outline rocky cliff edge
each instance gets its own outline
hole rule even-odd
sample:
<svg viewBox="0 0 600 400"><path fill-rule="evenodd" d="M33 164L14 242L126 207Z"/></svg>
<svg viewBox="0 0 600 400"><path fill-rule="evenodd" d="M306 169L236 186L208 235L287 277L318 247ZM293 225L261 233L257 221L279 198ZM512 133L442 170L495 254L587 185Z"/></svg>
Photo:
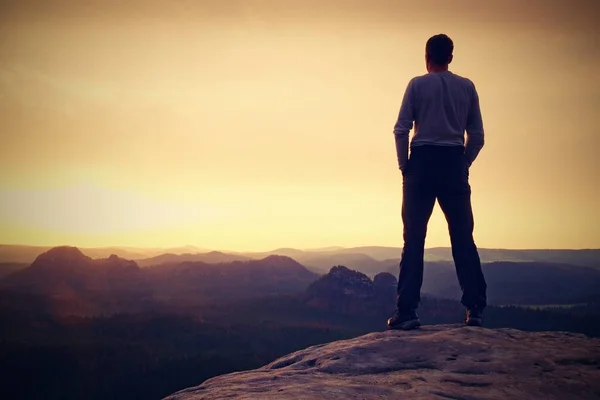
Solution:
<svg viewBox="0 0 600 400"><path fill-rule="evenodd" d="M208 380L198 386L186 389L169 396L167 400L248 399L420 399L447 399L462 400L485 399L600 399L600 340L563 332L524 332L512 329L497 329L473 328L455 325L424 326L419 330L407 332L396 331L378 332L351 339L315 346L287 355L259 369L220 376Z"/></svg>

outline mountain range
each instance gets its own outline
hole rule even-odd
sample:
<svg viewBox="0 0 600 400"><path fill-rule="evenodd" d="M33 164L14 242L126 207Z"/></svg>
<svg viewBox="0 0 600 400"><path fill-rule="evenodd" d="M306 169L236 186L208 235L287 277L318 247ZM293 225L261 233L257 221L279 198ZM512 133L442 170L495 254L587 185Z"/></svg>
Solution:
<svg viewBox="0 0 600 400"><path fill-rule="evenodd" d="M115 247L91 248L80 248L82 253L92 258L106 258L114 254L124 259L135 260L140 267L153 266L172 262L197 261L211 264L236 261L260 260L271 255L280 255L292 258L310 270L319 274L327 273L332 266L341 265L364 273L372 277L381 272L390 272L397 275L401 251L400 247L366 246L348 248L338 247L304 250L289 248L281 248L270 251L261 252L212 251L192 246L162 249L154 248ZM482 248L478 250L483 263L502 262L527 262L550 263L594 268L600 270L600 249L566 250L514 250ZM52 247L11 245L0 245L0 278L16 270L26 268L40 254L51 249ZM425 262L452 262L451 249L443 247L425 249Z"/></svg>
<svg viewBox="0 0 600 400"><path fill-rule="evenodd" d="M261 259L252 259L248 256L216 252L200 253L168 254L137 260L128 260L113 254L106 258L93 259L74 247L63 246L51 249L41 254L28 266L21 264L5 264L10 273L0 280L0 304L25 304L34 300L43 309L64 315L94 315L180 307L193 307L211 302L300 293L312 284L319 286L324 280L333 281L337 272L342 270L374 278L369 295L363 299L366 304L374 298L372 286L386 280L392 294L387 297L392 305L398 265L377 268L367 262L366 266L359 260L378 261L358 253L343 253L327 257L331 260L356 261L356 265L350 263L329 265L327 274L317 273L312 268L288 256L303 257L300 250L279 250L289 255L267 255ZM600 284L600 270L574 265L543 262L502 262L483 263L483 269L488 285L488 303L495 305L513 305L581 304L596 300ZM436 298L459 299L461 294L453 262L426 262L422 293ZM329 281L330 292L320 297L319 302L327 302L326 298L345 298ZM326 253L330 250L307 253L312 257L317 253ZM378 249L380 256L386 256L385 251ZM24 296L28 296L28 301L18 301ZM324 269L327 258L321 258ZM265 256L261 253L253 256Z"/></svg>
<svg viewBox="0 0 600 400"><path fill-rule="evenodd" d="M217 300L229 300L260 296L301 292L319 276L310 271L289 257L272 255L260 260L235 261L212 264L199 261L166 262L152 267L140 268L136 261L123 259L116 255L100 259L93 259L74 247L63 246L50 249L38 256L30 266L0 279L0 294L9 294L14 301L15 296L26 296L46 299L42 302L44 310L63 315L94 315L141 311L169 306L194 306ZM0 296L0 305L6 297Z"/></svg>
<svg viewBox="0 0 600 400"><path fill-rule="evenodd" d="M189 262L203 262L209 264L214 264L231 262L236 261L248 261L256 259L247 256L216 251L213 251L205 253L185 253L181 254L169 253L162 254L154 257L146 258L137 260L137 264L141 267L147 267L170 263ZM270 255L266 255L264 259Z"/></svg>
<svg viewBox="0 0 600 400"><path fill-rule="evenodd" d="M209 250L194 246L184 246L169 248L148 248L121 246L115 246L111 247L81 247L79 248L82 253L92 258L106 258L113 254L117 255L122 258L134 260L149 258L169 253L175 254L192 253L204 253L209 251ZM40 246L18 245L4 245L0 244L0 262L25 263L30 264L41 254L55 247L61 246Z"/></svg>
<svg viewBox="0 0 600 400"><path fill-rule="evenodd" d="M381 272L372 277L341 265L333 265L326 274L317 274L290 257L269 255L261 259L215 263L167 258L165 263L140 267L138 261L124 259L116 255L95 259L72 247L57 247L39 254L31 265L0 280L0 372L4 379L0 389L0 398L23 398L70 399L138 398L157 399L220 374L256 368L287 354L304 348L385 329L385 321L395 309L396 274ZM491 295L508 283L510 287L501 291L516 299L532 302L560 300L573 301L566 294L584 295L583 289L592 291L597 270L569 265L515 262L485 264ZM538 308L491 305L485 311L485 325L492 328L508 327L526 330L560 330L600 336L600 302L598 298L583 305L571 304L563 308ZM424 293L418 312L423 325L457 323L464 317L464 308L455 296L455 278L452 263L427 263L425 288L442 296L437 297ZM520 279L528 285L512 285ZM537 294L533 298L525 297L529 292Z"/></svg>

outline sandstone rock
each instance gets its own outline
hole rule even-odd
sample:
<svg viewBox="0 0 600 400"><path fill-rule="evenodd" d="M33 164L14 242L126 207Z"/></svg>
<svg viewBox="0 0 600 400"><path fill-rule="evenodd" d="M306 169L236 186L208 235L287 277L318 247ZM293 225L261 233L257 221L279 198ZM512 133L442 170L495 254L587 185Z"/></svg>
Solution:
<svg viewBox="0 0 600 400"><path fill-rule="evenodd" d="M600 340L588 338L582 335L559 332L524 332L512 329L500 329L494 330L453 325L424 326L418 331L402 332L392 331L372 333L353 339L315 346L290 354L256 370L229 374L210 379L198 386L186 389L169 396L167 400L248 399L424 399L451 399L460 400L489 399L600 399Z"/></svg>
<svg viewBox="0 0 600 400"><path fill-rule="evenodd" d="M322 276L308 287L306 291L306 304L312 307L321 308L347 314L354 314L368 311L377 308L377 303L376 288L370 278L366 275L360 272L349 269L343 266L334 266L328 274Z"/></svg>

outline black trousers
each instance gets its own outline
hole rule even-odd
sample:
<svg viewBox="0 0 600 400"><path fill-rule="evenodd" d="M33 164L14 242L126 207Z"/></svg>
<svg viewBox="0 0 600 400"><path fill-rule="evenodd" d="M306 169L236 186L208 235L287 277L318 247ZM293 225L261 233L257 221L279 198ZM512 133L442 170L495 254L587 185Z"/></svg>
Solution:
<svg viewBox="0 0 600 400"><path fill-rule="evenodd" d="M486 286L477 249L473 237L474 222L471 204L471 189L469 183L469 169L462 146L415 146L411 151L410 157L404 170L402 211L404 244L402 254L397 292L398 311L405 312L416 310L420 302L420 293L423 280L424 258L424 248L428 222L437 198L448 224L453 257L460 286L463 292L461 303L468 308L477 307L486 308Z"/></svg>

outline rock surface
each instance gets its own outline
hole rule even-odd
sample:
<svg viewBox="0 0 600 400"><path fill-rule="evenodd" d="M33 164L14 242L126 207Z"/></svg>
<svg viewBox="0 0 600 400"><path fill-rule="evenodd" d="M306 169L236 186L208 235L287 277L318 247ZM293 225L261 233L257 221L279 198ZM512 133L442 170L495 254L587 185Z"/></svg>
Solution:
<svg viewBox="0 0 600 400"><path fill-rule="evenodd" d="M209 379L199 386L183 390L168 397L167 400L244 399L446 399L463 400L486 399L600 399L600 340L588 338L582 335L558 332L524 332L512 329L494 330L453 325L423 326L420 330L405 332L392 331L372 333L353 339L315 346L290 354L256 370L229 374Z"/></svg>

